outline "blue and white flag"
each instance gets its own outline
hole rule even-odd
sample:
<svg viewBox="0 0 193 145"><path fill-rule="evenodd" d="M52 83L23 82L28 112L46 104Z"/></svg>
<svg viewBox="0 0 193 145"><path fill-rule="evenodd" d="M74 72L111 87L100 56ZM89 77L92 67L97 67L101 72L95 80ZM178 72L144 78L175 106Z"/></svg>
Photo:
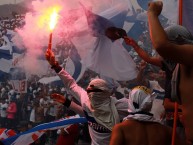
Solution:
<svg viewBox="0 0 193 145"><path fill-rule="evenodd" d="M2 76L0 80L2 79L4 75L7 75L10 71L10 69L16 66L22 59L25 54L23 53L24 51L24 49L17 48L11 41L12 38L15 33L16 32L12 33L11 32L13 31L9 30L8 29L8 34L4 36L3 37L4 41L6 41L6 45L5 43L4 45L0 47L0 71Z"/></svg>
<svg viewBox="0 0 193 145"><path fill-rule="evenodd" d="M108 26L113 26L125 29L130 37L134 38L142 48L148 51L151 50L152 45L148 35L149 35L147 20L147 14L148 2L151 0L117 0L103 1L93 0L92 2L87 0L81 2L88 6L80 6L80 3L73 0L71 2L77 5L71 5L64 9L64 21L61 22L61 29L65 29L68 33L65 33L65 37L69 36L70 40L74 46L73 52L70 55L70 59L66 66L72 71L71 75L77 80L80 79L86 69L90 69L104 76L118 80L129 80L135 78L137 73L134 62L130 55L135 58L133 48L125 44L122 39L112 42L104 35L104 31ZM40 31L36 25L35 12L32 15L26 14L26 23L23 29L17 32L22 32L22 33L21 40L16 42L23 42L19 44L23 46L29 46L32 50L38 46L45 46L47 43L47 38L43 36L44 30ZM12 48L0 48L0 59L0 71L8 73L10 67L9 59L16 63L18 59L13 60L13 54L16 53L21 54L23 50L19 49L19 45L15 46L16 41L13 41L13 36L17 35L21 35L21 33L7 34ZM179 0L162 0L164 4L160 19L164 27L178 22L178 6ZM191 4L190 0L186 0L183 5L185 8L183 10L184 17L183 21L188 27L188 28L192 26L189 16L191 17L192 13ZM45 8L44 2L48 8L50 2L46 1L34 2L35 8L38 14L40 8ZM32 69L36 72L42 68L42 66L35 69L36 65ZM28 61L25 62L29 64L32 57L28 57ZM58 39L57 35L53 35L53 40ZM82 25L81 20L85 20L86 25ZM65 19L68 14L70 22ZM71 4L69 1L65 1L66 5ZM78 12L85 10L85 14ZM52 4L57 2L60 0L55 0ZM91 6L92 10L87 8ZM70 25L65 25L66 23L70 23ZM32 62L37 61L35 58ZM72 32L74 35L71 37ZM25 42L25 45L21 44ZM76 24L76 28L74 24ZM35 62L39 64L41 63Z"/></svg>
<svg viewBox="0 0 193 145"><path fill-rule="evenodd" d="M113 42L106 36L105 35L105 30L109 27L110 27L114 26L113 22L103 16L102 16L95 14L89 10L88 10L83 6L85 13L88 25L88 29L90 29L90 34L85 35L80 38L74 38L72 41L77 48L77 50L82 50L87 51L87 55L86 56L82 61L83 65L101 75L118 80L130 80L135 78L137 74L136 65L127 51L123 46L121 40L118 40ZM108 11L109 13L110 14L104 13L108 16L112 18L111 13L112 9L111 7L111 11ZM83 43L81 42L84 40L86 40L86 38L90 40ZM82 41L80 41L81 38Z"/></svg>
<svg viewBox="0 0 193 145"><path fill-rule="evenodd" d="M74 115L76 116L72 116L67 119L63 119L56 121L48 123L41 124L29 130L6 139L2 141L4 144L5 145L30 145L28 144L32 143L40 137L47 131L45 130L55 130L61 128L67 127L68 125L80 123L85 123L87 122L86 118L82 117L78 116L80 115Z"/></svg>

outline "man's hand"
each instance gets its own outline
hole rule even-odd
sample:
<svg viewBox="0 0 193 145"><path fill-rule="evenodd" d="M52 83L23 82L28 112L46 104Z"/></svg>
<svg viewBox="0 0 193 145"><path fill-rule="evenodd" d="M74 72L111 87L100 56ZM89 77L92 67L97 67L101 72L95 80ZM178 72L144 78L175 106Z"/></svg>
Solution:
<svg viewBox="0 0 193 145"><path fill-rule="evenodd" d="M66 97L62 95L56 93L52 93L54 94L51 94L51 97L54 101L64 104L66 100Z"/></svg>
<svg viewBox="0 0 193 145"><path fill-rule="evenodd" d="M133 47L137 45L136 41L133 39L129 37L125 37L124 40L127 45L131 45Z"/></svg>
<svg viewBox="0 0 193 145"><path fill-rule="evenodd" d="M114 41L118 39L127 37L127 34L125 30L121 28L114 27L110 27L105 30L105 35L110 39Z"/></svg>
<svg viewBox="0 0 193 145"><path fill-rule="evenodd" d="M162 1L156 1L154 2L150 2L148 5L148 12L151 12L157 16L159 16L162 10L163 6L163 5Z"/></svg>
<svg viewBox="0 0 193 145"><path fill-rule="evenodd" d="M53 66L56 64L55 56L51 49L47 49L46 54L45 52L45 56L50 65Z"/></svg>

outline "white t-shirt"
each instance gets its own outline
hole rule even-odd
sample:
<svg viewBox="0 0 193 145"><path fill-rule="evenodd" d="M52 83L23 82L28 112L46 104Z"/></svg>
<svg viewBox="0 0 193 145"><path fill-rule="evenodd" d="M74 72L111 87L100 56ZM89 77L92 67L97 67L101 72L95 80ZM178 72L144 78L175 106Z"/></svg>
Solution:
<svg viewBox="0 0 193 145"><path fill-rule="evenodd" d="M86 99L81 99L81 101L83 108L84 111L87 119L88 120L88 124L90 136L91 137L92 143L91 145L109 145L111 134L111 130L110 132L107 128L100 124L96 122L96 121L92 115L90 110L88 106L87 107L88 100ZM117 100L117 102L115 104L116 107L119 115L120 120L122 121L124 117L126 117L128 114L128 99L124 98Z"/></svg>
<svg viewBox="0 0 193 145"><path fill-rule="evenodd" d="M161 87L157 81L149 81L149 85L150 85L149 87L152 91L156 93L156 96L153 102L152 109L151 108L151 113L154 114L155 119L161 122L163 118L162 118L165 111L165 109L163 105L164 96L165 94L165 90Z"/></svg>
<svg viewBox="0 0 193 145"><path fill-rule="evenodd" d="M30 120L31 122L35 122L35 109L32 109L31 112L30 116Z"/></svg>
<svg viewBox="0 0 193 145"><path fill-rule="evenodd" d="M77 85L75 81L66 71L62 70L63 71L60 71L58 75L59 75L65 86L68 89L72 96L76 98L81 104L83 110L88 121L89 131L92 142L92 144L90 145L109 145L111 133L107 128L102 125L98 123L97 123L92 114L89 105L90 101L86 91L82 88ZM128 100L127 98L123 98L121 99L116 101L115 104L117 110L119 115L120 121L125 117L128 115Z"/></svg>
<svg viewBox="0 0 193 145"><path fill-rule="evenodd" d="M1 105L1 117L5 117L3 118L7 117L7 113L6 109L8 108L8 104L6 103L2 104Z"/></svg>
<svg viewBox="0 0 193 145"><path fill-rule="evenodd" d="M48 111L48 114L54 117L56 116L57 112L57 105L54 105L50 107ZM50 100L50 103L53 103L53 100Z"/></svg>
<svg viewBox="0 0 193 145"><path fill-rule="evenodd" d="M49 100L45 100L44 98L41 98L39 101L40 106L44 107L44 116L46 116L46 113L48 109L47 107L49 102Z"/></svg>

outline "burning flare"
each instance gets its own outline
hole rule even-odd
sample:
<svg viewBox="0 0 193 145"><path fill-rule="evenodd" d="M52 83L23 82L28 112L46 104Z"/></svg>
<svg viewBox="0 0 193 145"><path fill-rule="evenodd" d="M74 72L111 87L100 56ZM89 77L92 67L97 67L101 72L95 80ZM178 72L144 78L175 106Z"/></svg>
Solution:
<svg viewBox="0 0 193 145"><path fill-rule="evenodd" d="M52 13L51 13L49 26L50 28L50 32L51 30L49 40L48 49L51 49L52 45L52 32L55 27L57 23L58 17L58 10L57 12L55 8Z"/></svg>
<svg viewBox="0 0 193 145"><path fill-rule="evenodd" d="M53 12L50 17L50 21L49 25L51 32L53 30L57 23L58 17L58 11L57 13L56 9L54 9Z"/></svg>

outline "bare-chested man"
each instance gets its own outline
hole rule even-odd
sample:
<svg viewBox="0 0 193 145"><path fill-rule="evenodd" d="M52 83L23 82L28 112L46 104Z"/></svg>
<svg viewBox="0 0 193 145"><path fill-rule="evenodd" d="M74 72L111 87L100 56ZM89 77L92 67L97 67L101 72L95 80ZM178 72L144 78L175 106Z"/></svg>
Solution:
<svg viewBox="0 0 193 145"><path fill-rule="evenodd" d="M156 121L153 117L153 116L150 112L152 105L153 98L150 92L146 87L140 86L135 88L130 92L129 97L129 104L130 110L128 110L130 115L127 116L122 123L115 125L112 132L111 138L110 145L171 145L172 133L172 129L157 122ZM185 141L180 140L179 137L176 137L176 144L174 145L186 145Z"/></svg>
<svg viewBox="0 0 193 145"><path fill-rule="evenodd" d="M178 96L181 100L183 115L184 119L184 123L186 134L187 139L193 142L193 110L193 79L193 44L184 44L180 45L173 43L169 41L165 32L159 21L158 17L160 14L162 10L163 4L160 0L155 2L151 2L149 3L148 14L148 18L150 33L151 39L154 47L157 52L163 57L167 59L170 59L178 63L179 63L179 83L177 87L177 92Z"/></svg>

